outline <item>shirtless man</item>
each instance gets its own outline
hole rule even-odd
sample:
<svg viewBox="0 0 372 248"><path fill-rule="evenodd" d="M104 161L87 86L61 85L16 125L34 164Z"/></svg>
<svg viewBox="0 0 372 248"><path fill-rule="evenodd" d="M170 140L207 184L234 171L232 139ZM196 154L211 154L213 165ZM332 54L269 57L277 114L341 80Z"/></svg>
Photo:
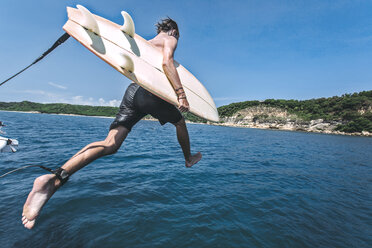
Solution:
<svg viewBox="0 0 372 248"><path fill-rule="evenodd" d="M189 137L185 121L180 112L185 112L189 110L189 105L178 74L174 65L174 54L177 44L179 36L178 24L168 17L157 24L157 36L148 42L151 43L163 53L163 69L168 79L172 85L178 97L179 107L177 108L145 90L138 85L133 83L128 87L124 96L118 113L115 119L111 125L110 130L105 140L92 143L83 148L61 167L54 171L54 174L49 174L43 175L35 179L32 191L29 194L23 208L22 219L23 225L29 229L33 228L36 220L42 208L51 197L68 179L73 174L91 162L103 156L113 154L118 150L133 126L146 115L149 114L158 119L162 125L169 122L175 125L177 134L178 141L182 149L185 160L185 166L190 167L199 161L202 157L201 152L191 155L190 148Z"/></svg>
<svg viewBox="0 0 372 248"><path fill-rule="evenodd" d="M3 124L2 121L0 121L0 134L5 134L5 132L1 130L2 127L7 126Z"/></svg>

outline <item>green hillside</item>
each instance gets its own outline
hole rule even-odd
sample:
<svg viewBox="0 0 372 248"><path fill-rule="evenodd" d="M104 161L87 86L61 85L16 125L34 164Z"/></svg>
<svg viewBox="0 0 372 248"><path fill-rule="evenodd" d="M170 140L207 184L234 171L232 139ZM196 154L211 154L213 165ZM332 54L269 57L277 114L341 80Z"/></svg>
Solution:
<svg viewBox="0 0 372 248"><path fill-rule="evenodd" d="M218 111L221 118L231 116L240 110L250 107L259 106L273 107L282 109L296 115L300 118L306 121L321 119L328 121L334 121L332 120L342 121L342 124L337 127L337 130L345 132L358 132L365 131L372 132L372 91L363 91L363 92L351 94L346 94L339 97L321 98L301 101L297 100L280 100L268 99L264 101L249 101L234 103L219 107Z"/></svg>
<svg viewBox="0 0 372 248"><path fill-rule="evenodd" d="M349 94L327 98L322 98L299 101L300 100L280 100L268 99L264 101L249 101L234 103L219 107L218 111L221 118L227 117L231 116L239 111L250 107L261 106L277 108L285 110L292 114L297 115L301 120L308 121L318 119L322 119L326 121L340 121L343 123L336 128L337 130L349 133L356 132L367 131L372 133L372 91L364 91L359 93ZM43 113L87 115L92 116L107 116L112 117L116 115L118 108L114 107L91 106L64 104L59 103L51 104L44 104L25 101L21 102L0 102L0 110L19 111L37 111ZM192 114L188 113L184 115L186 119L195 122L206 122L206 121Z"/></svg>
<svg viewBox="0 0 372 248"><path fill-rule="evenodd" d="M0 110L17 111L37 111L41 113L54 114L73 114L78 115L101 116L115 116L119 108L113 107L94 106L80 105L75 105L58 103L48 104L44 104L26 101L22 102L0 102Z"/></svg>

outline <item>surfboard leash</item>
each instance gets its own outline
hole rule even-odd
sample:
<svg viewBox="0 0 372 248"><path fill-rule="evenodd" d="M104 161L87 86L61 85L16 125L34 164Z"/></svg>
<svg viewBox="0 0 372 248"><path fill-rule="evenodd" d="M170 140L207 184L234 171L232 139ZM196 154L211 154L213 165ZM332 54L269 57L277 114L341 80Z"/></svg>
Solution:
<svg viewBox="0 0 372 248"><path fill-rule="evenodd" d="M47 55L60 45L66 41L70 36L68 33L64 33L52 46L39 57L29 65L17 73L12 76L1 83L0 82L0 86L1 86L27 69L41 60Z"/></svg>
<svg viewBox="0 0 372 248"><path fill-rule="evenodd" d="M17 171L20 170L32 167L38 167L47 171L53 174L60 180L61 186L65 184L69 179L70 175L67 171L60 167L54 170L45 166L39 165L27 165L29 166L24 166L13 170L6 173L2 175L0 175L0 178L6 177L5 176Z"/></svg>
<svg viewBox="0 0 372 248"><path fill-rule="evenodd" d="M7 175L17 171L20 170L32 167L38 167L48 171L52 173L54 173L54 170L50 168L40 165L27 165L29 166L24 166L13 170L6 173L2 175L0 175L0 178L5 177Z"/></svg>

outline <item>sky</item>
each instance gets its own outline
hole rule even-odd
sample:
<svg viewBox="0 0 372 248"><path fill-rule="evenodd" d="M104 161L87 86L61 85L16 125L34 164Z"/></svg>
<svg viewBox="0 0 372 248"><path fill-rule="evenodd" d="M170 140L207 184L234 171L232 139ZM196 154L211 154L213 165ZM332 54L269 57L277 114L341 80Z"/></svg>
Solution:
<svg viewBox="0 0 372 248"><path fill-rule="evenodd" d="M174 58L193 73L206 87L218 106L240 101L274 99L296 99L300 100L339 95L372 89L372 1L315 0L299 1L255 0L229 1L189 0L185 1L151 0L107 0L103 1L91 0L67 1L33 0L2 0L0 11L1 48L0 71L0 83L32 62L46 50L65 32L61 28L67 20L66 6L75 7L77 3L85 6L93 13L120 24L124 23L120 12L124 10L131 14L138 34L146 39L150 39L156 35L154 24L160 19L168 16L177 21L181 36ZM118 106L130 81L92 53L71 37L40 62L4 85L0 87L0 101L11 102L25 100L44 103L54 103L59 102L75 104Z"/></svg>

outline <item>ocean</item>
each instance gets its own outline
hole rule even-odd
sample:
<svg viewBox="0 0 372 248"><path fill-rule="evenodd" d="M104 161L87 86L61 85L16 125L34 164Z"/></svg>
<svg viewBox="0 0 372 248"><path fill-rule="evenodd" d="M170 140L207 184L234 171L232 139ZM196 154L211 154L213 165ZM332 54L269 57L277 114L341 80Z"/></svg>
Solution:
<svg viewBox="0 0 372 248"><path fill-rule="evenodd" d="M202 151L203 159L191 168L185 168L182 153L177 141L174 127L170 123L163 126L154 121L141 121L134 128L117 153L95 161L78 172L53 196L44 208L33 231L25 229L21 222L22 207L35 178L46 172L38 168L29 168L21 170L0 179L0 247L59 247L274 247L372 247L372 138L241 128L188 124L192 152ZM104 139L112 119L103 118L6 112L0 112L0 120L8 124L3 130L7 132L6 137L19 139L19 151L15 153L0 153L0 174L27 165L38 164L55 168L60 166L85 145L91 142Z"/></svg>

